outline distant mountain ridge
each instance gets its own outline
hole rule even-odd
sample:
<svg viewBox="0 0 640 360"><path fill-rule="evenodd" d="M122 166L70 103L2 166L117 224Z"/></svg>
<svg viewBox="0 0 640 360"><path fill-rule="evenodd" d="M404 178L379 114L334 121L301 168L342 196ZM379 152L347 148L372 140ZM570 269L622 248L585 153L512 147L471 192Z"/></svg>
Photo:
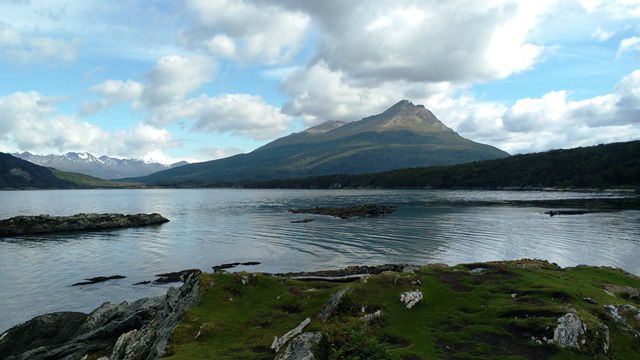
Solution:
<svg viewBox="0 0 640 360"><path fill-rule="evenodd" d="M85 188L112 188L129 186L127 184L115 183L110 181L76 173L66 172L51 168L40 166L5 153L0 153L0 189L62 189Z"/></svg>
<svg viewBox="0 0 640 360"><path fill-rule="evenodd" d="M280 138L249 153L201 163L191 164L158 172L144 177L121 179L127 181L161 185L177 185L186 184L201 185L248 180L264 180L335 174L358 174L412 167L455 164L473 161L506 157L507 153L499 149L464 138L438 120L436 116L423 106L403 100L382 113L349 123L332 121Z"/></svg>
<svg viewBox="0 0 640 360"><path fill-rule="evenodd" d="M51 167L59 170L84 174L105 179L112 179L128 177L144 176L159 171L188 164L184 161L168 165L136 159L121 159L105 156L97 157L87 152L69 152L63 155L35 155L28 152L14 153L12 155L19 158L41 166Z"/></svg>

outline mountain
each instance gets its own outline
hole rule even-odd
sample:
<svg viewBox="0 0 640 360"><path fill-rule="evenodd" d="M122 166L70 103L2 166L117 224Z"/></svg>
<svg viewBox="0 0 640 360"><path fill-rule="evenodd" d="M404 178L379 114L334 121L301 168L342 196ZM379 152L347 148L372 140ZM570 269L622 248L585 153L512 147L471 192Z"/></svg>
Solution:
<svg viewBox="0 0 640 360"><path fill-rule="evenodd" d="M65 172L58 170L37 165L5 153L0 153L0 189L58 189L108 187L122 187L127 184L115 183L81 174Z"/></svg>
<svg viewBox="0 0 640 360"><path fill-rule="evenodd" d="M70 152L63 155L35 155L27 152L11 154L14 156L38 165L55 168L64 171L75 172L105 179L111 179L127 177L134 177L147 175L155 172L188 164L187 162L181 162L170 165L165 165L154 162L146 162L142 160L132 159L119 159L106 156L97 157L89 153L85 152L80 153L74 152Z"/></svg>
<svg viewBox="0 0 640 360"><path fill-rule="evenodd" d="M555 150L545 152L511 156L506 158L454 165L404 169L386 172L358 175L335 175L297 179L276 180L241 184L246 187L259 188L437 188L544 188L548 187L563 188L633 188L640 189L640 141L627 142L576 148Z"/></svg>
<svg viewBox="0 0 640 360"><path fill-rule="evenodd" d="M436 165L446 165L509 156L504 151L488 145L477 143L462 137L442 123L426 107L403 100L382 113L349 123L333 121L278 139L247 154L236 155L228 158L187 165L155 173L148 176L123 180L148 184L169 185L202 185L221 184L246 180L263 180L333 174L359 174L403 168Z"/></svg>

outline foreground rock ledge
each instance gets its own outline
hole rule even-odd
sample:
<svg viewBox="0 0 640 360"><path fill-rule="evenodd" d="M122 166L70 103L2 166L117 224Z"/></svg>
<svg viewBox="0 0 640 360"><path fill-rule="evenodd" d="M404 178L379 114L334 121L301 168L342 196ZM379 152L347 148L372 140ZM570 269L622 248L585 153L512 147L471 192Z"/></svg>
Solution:
<svg viewBox="0 0 640 360"><path fill-rule="evenodd" d="M12 328L0 336L0 358L10 360L81 359L124 360L143 359L157 359L163 352L173 330L182 318L184 312L200 302L199 282L201 272L197 271L190 274L180 289L171 287L165 296L141 299L131 303L124 302L120 304L105 303L89 314L77 312L59 312L39 316Z"/></svg>
<svg viewBox="0 0 640 360"><path fill-rule="evenodd" d="M129 215L123 214L107 213L103 214L91 213L81 213L70 216L51 216L47 215L27 216L18 216L3 220L0 220L0 237L26 235L58 233L79 231L100 230L133 227L138 227L161 224L170 221L158 213L146 214L142 213Z"/></svg>

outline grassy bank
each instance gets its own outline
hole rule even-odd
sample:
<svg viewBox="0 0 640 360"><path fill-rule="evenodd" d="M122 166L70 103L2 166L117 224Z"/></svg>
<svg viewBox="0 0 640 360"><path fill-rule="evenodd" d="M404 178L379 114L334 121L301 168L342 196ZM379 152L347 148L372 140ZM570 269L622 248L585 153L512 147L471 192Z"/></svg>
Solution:
<svg viewBox="0 0 640 360"><path fill-rule="evenodd" d="M640 288L640 279L616 269L591 267L560 268L542 261L521 261L459 265L454 267L435 265L424 266L413 272L386 272L353 282L304 281L262 274L238 273L203 274L201 280L202 302L189 312L173 333L167 355L171 359L274 359L274 353L269 348L275 336L280 337L308 317L312 319L304 332L322 332L322 340L314 348L317 359L573 359L589 358L640 359L640 340L637 336L640 325L640 315L629 308L619 313L623 320L616 319L606 305L632 304L638 308L639 302L624 287ZM553 338L558 318L572 310L588 328L579 349L564 349L545 341ZM318 313L329 298L339 290L346 287L350 289L326 323L318 319ZM401 292L419 289L425 297L410 310L399 301ZM363 307L367 315L381 309L381 317L366 323L361 320ZM609 346L605 355L603 329L606 324L609 334Z"/></svg>

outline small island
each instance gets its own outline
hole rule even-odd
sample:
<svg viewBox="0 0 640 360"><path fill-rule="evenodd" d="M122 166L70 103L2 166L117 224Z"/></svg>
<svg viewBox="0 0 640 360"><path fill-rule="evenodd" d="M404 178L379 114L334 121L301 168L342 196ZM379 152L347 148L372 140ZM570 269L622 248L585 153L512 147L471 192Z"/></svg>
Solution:
<svg viewBox="0 0 640 360"><path fill-rule="evenodd" d="M0 220L0 237L43 234L63 233L68 232L101 230L121 228L138 227L162 224L168 222L168 219L157 213L146 214L142 213L138 214L123 214L107 213L103 214L91 213L80 213L70 216L51 216L47 215L27 216L18 216L3 220Z"/></svg>
<svg viewBox="0 0 640 360"><path fill-rule="evenodd" d="M361 204L357 205L344 207L319 207L302 209L290 210L291 213L296 214L304 214L327 215L343 219L347 219L353 217L373 217L390 214L396 211L397 207L393 206L380 205L376 204Z"/></svg>

